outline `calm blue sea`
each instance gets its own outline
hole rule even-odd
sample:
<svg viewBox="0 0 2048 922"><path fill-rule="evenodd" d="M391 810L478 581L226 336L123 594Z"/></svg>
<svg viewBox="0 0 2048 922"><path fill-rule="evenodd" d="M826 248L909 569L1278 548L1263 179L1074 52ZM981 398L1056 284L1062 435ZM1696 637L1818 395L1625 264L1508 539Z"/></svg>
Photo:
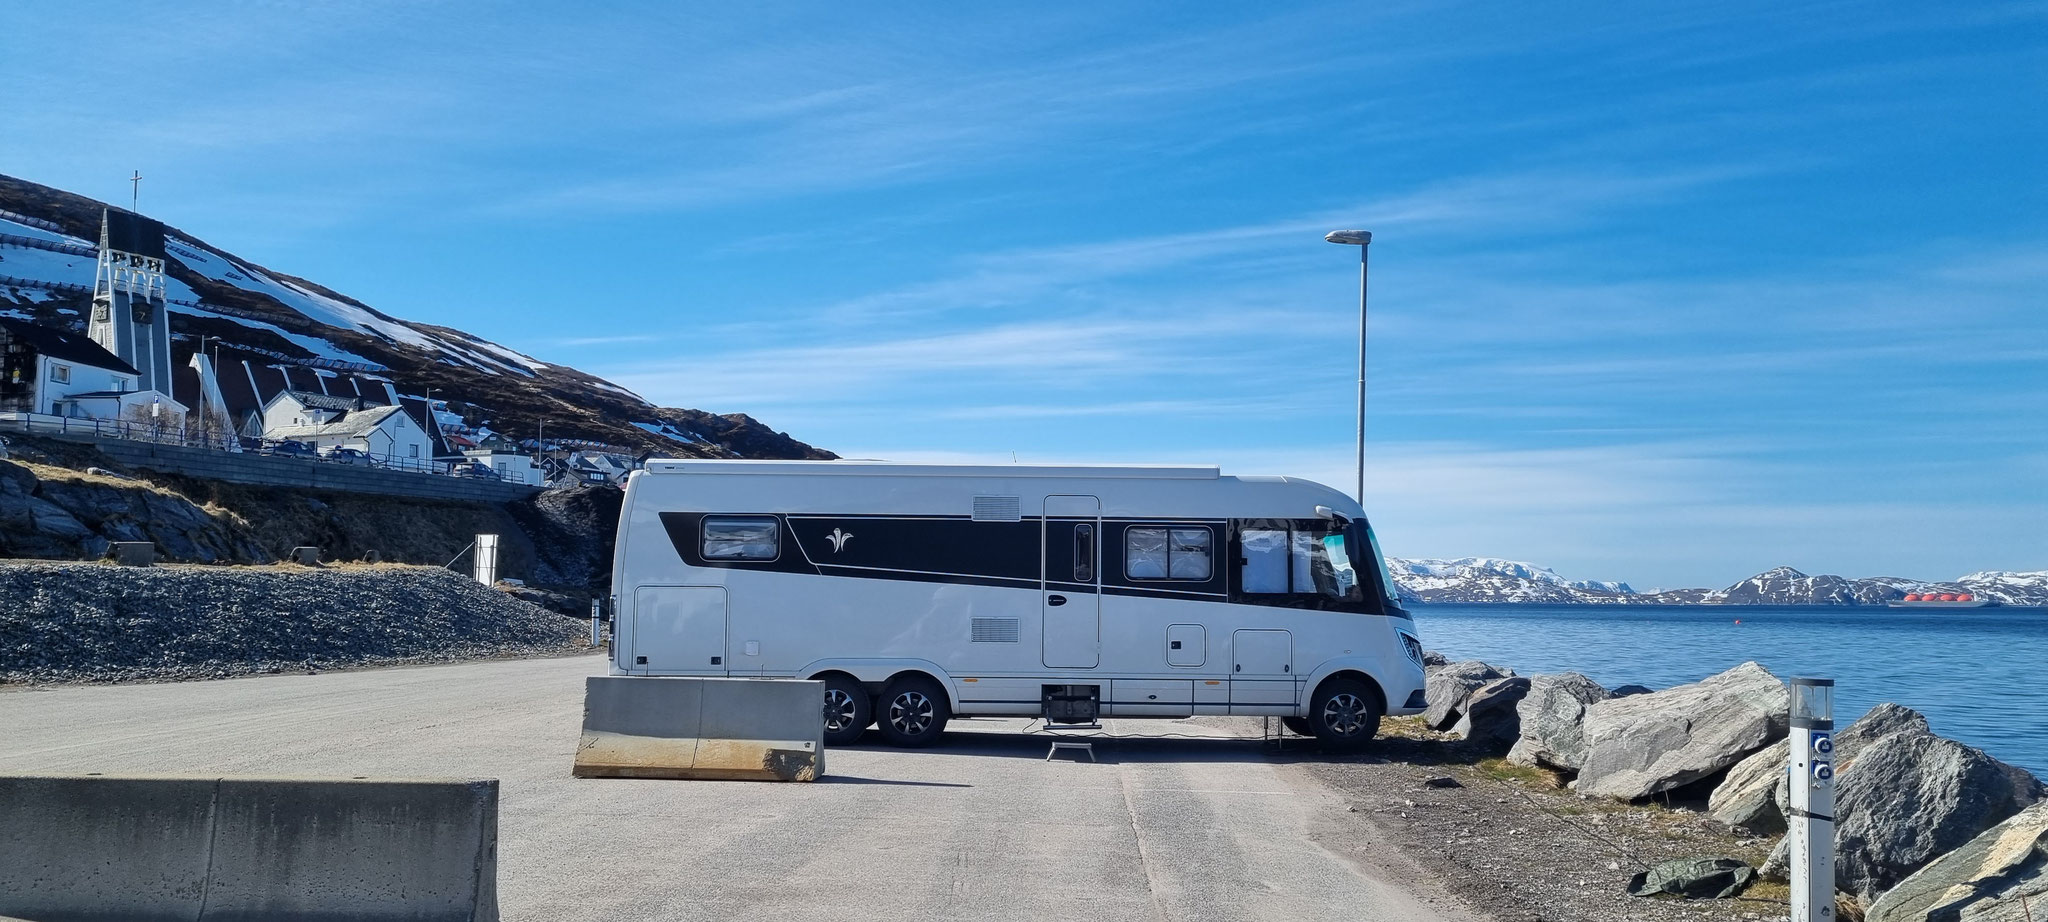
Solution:
<svg viewBox="0 0 2048 922"><path fill-rule="evenodd" d="M1875 608L1691 606L1636 607L1513 605L1414 605L1425 646L1455 659L1480 659L1528 674L1575 670L1611 687L1633 683L1658 688L1694 681L1752 659L1781 677L1802 675L1836 678L1836 721L1844 726L1877 703L1890 700L1924 713L1936 731L2048 778L2048 608L1999 608L1941 611Z"/></svg>

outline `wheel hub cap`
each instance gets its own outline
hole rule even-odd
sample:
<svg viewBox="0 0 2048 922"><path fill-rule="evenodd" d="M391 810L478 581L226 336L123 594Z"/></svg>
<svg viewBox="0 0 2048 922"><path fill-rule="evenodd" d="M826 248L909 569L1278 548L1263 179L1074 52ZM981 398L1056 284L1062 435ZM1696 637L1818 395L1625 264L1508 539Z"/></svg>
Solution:
<svg viewBox="0 0 2048 922"><path fill-rule="evenodd" d="M1354 736L1363 731L1368 711L1365 702L1355 695L1343 693L1331 697L1323 706L1321 716L1324 724L1339 736Z"/></svg>
<svg viewBox="0 0 2048 922"><path fill-rule="evenodd" d="M892 725L901 732L912 735L922 734L932 723L933 709L930 700L920 693L906 692L895 697L891 702L889 716Z"/></svg>
<svg viewBox="0 0 2048 922"><path fill-rule="evenodd" d="M824 707L824 717L827 731L837 731L843 729L852 723L857 711L855 702L851 695L840 689L828 689L825 694Z"/></svg>

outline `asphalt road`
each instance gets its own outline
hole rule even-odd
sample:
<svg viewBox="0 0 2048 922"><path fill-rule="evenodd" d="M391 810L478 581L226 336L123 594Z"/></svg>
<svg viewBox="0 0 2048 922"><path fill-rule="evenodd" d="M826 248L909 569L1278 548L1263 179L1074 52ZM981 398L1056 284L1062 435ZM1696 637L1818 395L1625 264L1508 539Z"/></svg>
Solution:
<svg viewBox="0 0 2048 922"><path fill-rule="evenodd" d="M827 780L813 784L572 779L569 770L580 727L582 677L603 669L596 656L167 684L0 691L0 771L496 777L502 780L499 897L507 920L746 919L1379 920L1383 922L1468 922L1475 918L1397 857L1378 851L1339 797L1310 778L1294 759L1233 735L1240 728L1165 721L1111 721L1096 762L1044 761L1049 743L1016 720L960 721L936 750L902 751L875 745L829 750Z"/></svg>

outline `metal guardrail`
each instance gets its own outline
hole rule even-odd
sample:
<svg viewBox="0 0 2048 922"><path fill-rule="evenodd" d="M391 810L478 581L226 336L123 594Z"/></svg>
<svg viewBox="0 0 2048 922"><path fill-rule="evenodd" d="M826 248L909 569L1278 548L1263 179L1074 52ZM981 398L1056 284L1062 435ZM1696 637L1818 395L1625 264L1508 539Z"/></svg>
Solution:
<svg viewBox="0 0 2048 922"><path fill-rule="evenodd" d="M350 454L284 449L229 434L206 434L186 428L127 421L10 412L0 414L0 431L18 432L22 434L105 438L306 460L338 465L516 484L523 482L501 476L498 472L475 461L454 462L394 455L359 452Z"/></svg>
<svg viewBox="0 0 2048 922"><path fill-rule="evenodd" d="M68 234L63 227L55 222L5 210L0 210L0 219L4 219L27 226L34 227L56 233Z"/></svg>
<svg viewBox="0 0 2048 922"><path fill-rule="evenodd" d="M0 414L0 430L32 434L67 436L89 436L230 451L239 447L239 439L230 433L209 434L193 431L182 425L174 427L151 423L13 412Z"/></svg>
<svg viewBox="0 0 2048 922"><path fill-rule="evenodd" d="M0 275L0 286L43 289L58 292L88 295L93 294L93 288L89 286L39 279L32 279L8 275Z"/></svg>

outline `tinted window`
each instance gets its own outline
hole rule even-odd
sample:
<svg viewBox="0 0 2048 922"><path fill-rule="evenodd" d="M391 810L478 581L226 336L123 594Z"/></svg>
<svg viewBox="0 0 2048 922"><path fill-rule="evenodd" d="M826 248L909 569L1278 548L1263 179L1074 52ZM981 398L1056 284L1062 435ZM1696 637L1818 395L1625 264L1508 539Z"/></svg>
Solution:
<svg viewBox="0 0 2048 922"><path fill-rule="evenodd" d="M1133 580L1174 580L1207 581L1212 573L1213 535L1209 528L1174 528L1156 526L1152 527L1132 527L1125 530L1126 546L1126 577Z"/></svg>
<svg viewBox="0 0 2048 922"><path fill-rule="evenodd" d="M703 519L702 557L711 560L775 560L779 555L779 542L780 530L777 520L770 516L708 516Z"/></svg>

